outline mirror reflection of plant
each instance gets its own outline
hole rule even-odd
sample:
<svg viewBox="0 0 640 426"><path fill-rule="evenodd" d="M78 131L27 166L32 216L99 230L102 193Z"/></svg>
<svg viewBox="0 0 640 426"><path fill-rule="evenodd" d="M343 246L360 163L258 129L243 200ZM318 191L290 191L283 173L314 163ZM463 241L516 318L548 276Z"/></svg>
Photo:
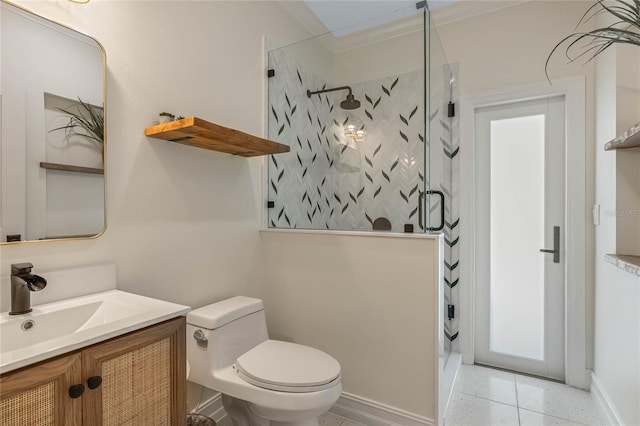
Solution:
<svg viewBox="0 0 640 426"><path fill-rule="evenodd" d="M628 44L640 46L640 0L597 0L585 13L580 20L576 28L601 15L608 15L616 20L610 25L584 32L576 32L562 39L552 50L545 63L545 72L548 78L548 68L551 57L561 46L566 45L565 55L571 63L584 58L586 64L615 43Z"/></svg>
<svg viewBox="0 0 640 426"><path fill-rule="evenodd" d="M74 136L80 136L85 137L97 143L102 147L104 142L104 116L103 109L84 102L78 97L77 113L73 109L75 108L57 108L57 110L66 114L70 117L66 125L50 130L50 132L60 130L64 130L67 138Z"/></svg>

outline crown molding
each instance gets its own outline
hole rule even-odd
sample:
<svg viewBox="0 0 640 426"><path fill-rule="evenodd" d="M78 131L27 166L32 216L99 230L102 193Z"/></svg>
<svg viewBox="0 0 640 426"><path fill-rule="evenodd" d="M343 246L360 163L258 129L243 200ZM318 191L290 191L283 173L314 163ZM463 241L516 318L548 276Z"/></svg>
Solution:
<svg viewBox="0 0 640 426"><path fill-rule="evenodd" d="M436 8L431 11L431 16L436 28L445 25L464 20L487 14L535 0L461 0Z"/></svg>
<svg viewBox="0 0 640 426"><path fill-rule="evenodd" d="M335 37L303 1L296 1L278 0L283 8L287 11L298 21L333 54L338 54L423 30L423 14L418 13L409 17L385 24L339 37ZM525 3L534 0L460 0L434 9L430 12L433 23L437 27L483 15Z"/></svg>

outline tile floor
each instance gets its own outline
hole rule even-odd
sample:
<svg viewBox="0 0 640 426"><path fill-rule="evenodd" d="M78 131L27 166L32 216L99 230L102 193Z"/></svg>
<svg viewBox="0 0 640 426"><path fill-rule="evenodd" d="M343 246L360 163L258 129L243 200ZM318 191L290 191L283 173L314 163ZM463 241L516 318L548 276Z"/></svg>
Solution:
<svg viewBox="0 0 640 426"><path fill-rule="evenodd" d="M599 415L590 394L584 391L553 382L507 372L477 366L461 365L449 407L445 416L445 426L496 426L500 425L515 426L552 425L573 426L586 425L593 426L606 424Z"/></svg>

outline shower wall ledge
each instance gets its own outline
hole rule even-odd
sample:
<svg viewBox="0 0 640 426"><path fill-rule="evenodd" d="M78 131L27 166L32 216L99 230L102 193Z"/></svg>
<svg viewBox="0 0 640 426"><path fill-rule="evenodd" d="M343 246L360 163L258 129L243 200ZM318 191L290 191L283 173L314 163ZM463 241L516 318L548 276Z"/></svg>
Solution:
<svg viewBox="0 0 640 426"><path fill-rule="evenodd" d="M351 231L329 230L296 229L267 228L262 228L259 232L286 233L311 234L332 235L366 237L402 238L407 239L431 239L435 240L439 239L444 235L440 233L423 234L415 233L380 232L362 231Z"/></svg>

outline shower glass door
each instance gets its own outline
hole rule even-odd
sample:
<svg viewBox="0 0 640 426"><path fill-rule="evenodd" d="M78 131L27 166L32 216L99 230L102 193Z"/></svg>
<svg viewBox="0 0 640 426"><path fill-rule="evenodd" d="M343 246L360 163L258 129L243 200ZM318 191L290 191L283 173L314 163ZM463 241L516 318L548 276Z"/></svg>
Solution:
<svg viewBox="0 0 640 426"><path fill-rule="evenodd" d="M341 16L360 16L362 21L333 28L328 20L325 24L329 30L322 35L268 51L268 62L268 138L290 146L291 152L268 157L266 226L270 228L408 232L423 233L429 226L429 207L424 196L428 181L429 156L424 153L428 149L426 88L428 71L425 45L424 10L409 2L397 2L404 4L370 17L344 10ZM323 20L323 7L339 9L363 2L311 2L321 9L309 10ZM370 5L383 7L385 2L374 2Z"/></svg>
<svg viewBox="0 0 640 426"><path fill-rule="evenodd" d="M425 156L426 176L423 187L424 195L424 214L425 232L443 232L445 241L443 297L441 311L441 324L443 346L441 355L444 365L448 360L453 344L457 345L458 329L458 321L454 315L449 315L448 306L456 303L453 290L457 284L459 276L458 263L459 255L458 246L459 240L457 187L454 183L454 161L457 165L458 145L452 132L455 109L453 105L456 84L455 71L449 64L434 23L428 10L425 13L426 28L425 41L428 61L425 65L427 70L427 117L426 121L428 135L424 152Z"/></svg>

